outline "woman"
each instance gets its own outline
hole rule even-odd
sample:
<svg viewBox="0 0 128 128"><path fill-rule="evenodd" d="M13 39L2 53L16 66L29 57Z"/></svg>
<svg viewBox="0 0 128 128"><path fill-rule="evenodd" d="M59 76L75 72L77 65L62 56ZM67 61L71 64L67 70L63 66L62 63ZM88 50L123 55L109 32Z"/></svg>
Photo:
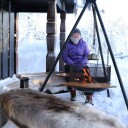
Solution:
<svg viewBox="0 0 128 128"><path fill-rule="evenodd" d="M68 65L71 67L70 72L82 72L82 68L86 66L87 66L88 60L88 56L90 51L85 41L83 41L83 39L81 37L81 33L79 29L77 28L74 30L69 42L68 42L66 47L63 52L62 57L63 61ZM76 90L73 88L71 88L71 101L75 101L76 99ZM88 98L92 99L92 97L89 93L89 96L86 95L86 103L87 102L89 102L89 99L87 99Z"/></svg>

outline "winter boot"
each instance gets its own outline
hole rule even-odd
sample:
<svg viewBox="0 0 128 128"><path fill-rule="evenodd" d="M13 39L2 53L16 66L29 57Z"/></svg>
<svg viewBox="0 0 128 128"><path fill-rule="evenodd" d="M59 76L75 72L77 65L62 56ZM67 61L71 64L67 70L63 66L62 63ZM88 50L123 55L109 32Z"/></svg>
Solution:
<svg viewBox="0 0 128 128"><path fill-rule="evenodd" d="M85 105L87 103L88 103L92 105L94 105L92 97L93 97L93 94L88 94L90 95L86 95Z"/></svg>
<svg viewBox="0 0 128 128"><path fill-rule="evenodd" d="M77 90L73 89L70 91L71 97L71 101L76 101L76 91Z"/></svg>

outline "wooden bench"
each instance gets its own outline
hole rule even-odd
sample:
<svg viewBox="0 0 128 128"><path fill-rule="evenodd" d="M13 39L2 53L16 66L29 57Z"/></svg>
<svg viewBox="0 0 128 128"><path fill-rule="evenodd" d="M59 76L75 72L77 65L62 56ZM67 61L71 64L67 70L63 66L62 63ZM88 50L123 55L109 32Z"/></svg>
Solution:
<svg viewBox="0 0 128 128"><path fill-rule="evenodd" d="M87 88L105 88L103 89L111 88L115 88L116 86L106 83L88 83L74 82L65 82L67 83L62 83L62 85L67 86L77 87L81 87L86 89Z"/></svg>
<svg viewBox="0 0 128 128"><path fill-rule="evenodd" d="M77 89L78 90L82 91L93 92L102 91L109 88L115 88L116 86L106 83L88 83L74 82L65 82L67 83L63 83L59 86L71 86ZM59 73L55 74L56 76L63 77L69 77L69 73Z"/></svg>
<svg viewBox="0 0 128 128"><path fill-rule="evenodd" d="M91 93L102 91L109 88L115 88L116 86L106 83L87 83L73 82L65 82L67 83L62 83L62 86L70 86L76 88L78 90L88 92L93 92Z"/></svg>

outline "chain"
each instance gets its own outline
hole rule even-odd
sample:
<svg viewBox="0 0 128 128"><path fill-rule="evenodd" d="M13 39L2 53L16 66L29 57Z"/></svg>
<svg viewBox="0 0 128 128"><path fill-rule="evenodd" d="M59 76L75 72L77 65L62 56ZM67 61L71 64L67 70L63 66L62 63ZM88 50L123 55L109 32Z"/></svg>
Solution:
<svg viewBox="0 0 128 128"><path fill-rule="evenodd" d="M95 25L95 17L94 15L93 22L93 50L94 48L94 47L96 39L96 36L95 33L96 35L95 30L96 32ZM94 8L92 4L92 10ZM95 16L95 13L94 14Z"/></svg>
<svg viewBox="0 0 128 128"><path fill-rule="evenodd" d="M107 50L107 67L109 64L109 50Z"/></svg>

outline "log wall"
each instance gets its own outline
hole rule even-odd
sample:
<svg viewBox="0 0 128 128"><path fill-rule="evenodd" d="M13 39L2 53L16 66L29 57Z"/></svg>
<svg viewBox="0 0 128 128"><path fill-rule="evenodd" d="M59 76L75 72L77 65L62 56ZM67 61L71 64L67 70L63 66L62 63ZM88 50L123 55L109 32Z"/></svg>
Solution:
<svg viewBox="0 0 128 128"><path fill-rule="evenodd" d="M8 77L11 77L14 73L14 13L11 13L11 9L12 5L11 6L11 1L9 1L1 0L0 3L0 7L1 5L0 10L0 63L1 61L0 66L0 79L4 79Z"/></svg>

